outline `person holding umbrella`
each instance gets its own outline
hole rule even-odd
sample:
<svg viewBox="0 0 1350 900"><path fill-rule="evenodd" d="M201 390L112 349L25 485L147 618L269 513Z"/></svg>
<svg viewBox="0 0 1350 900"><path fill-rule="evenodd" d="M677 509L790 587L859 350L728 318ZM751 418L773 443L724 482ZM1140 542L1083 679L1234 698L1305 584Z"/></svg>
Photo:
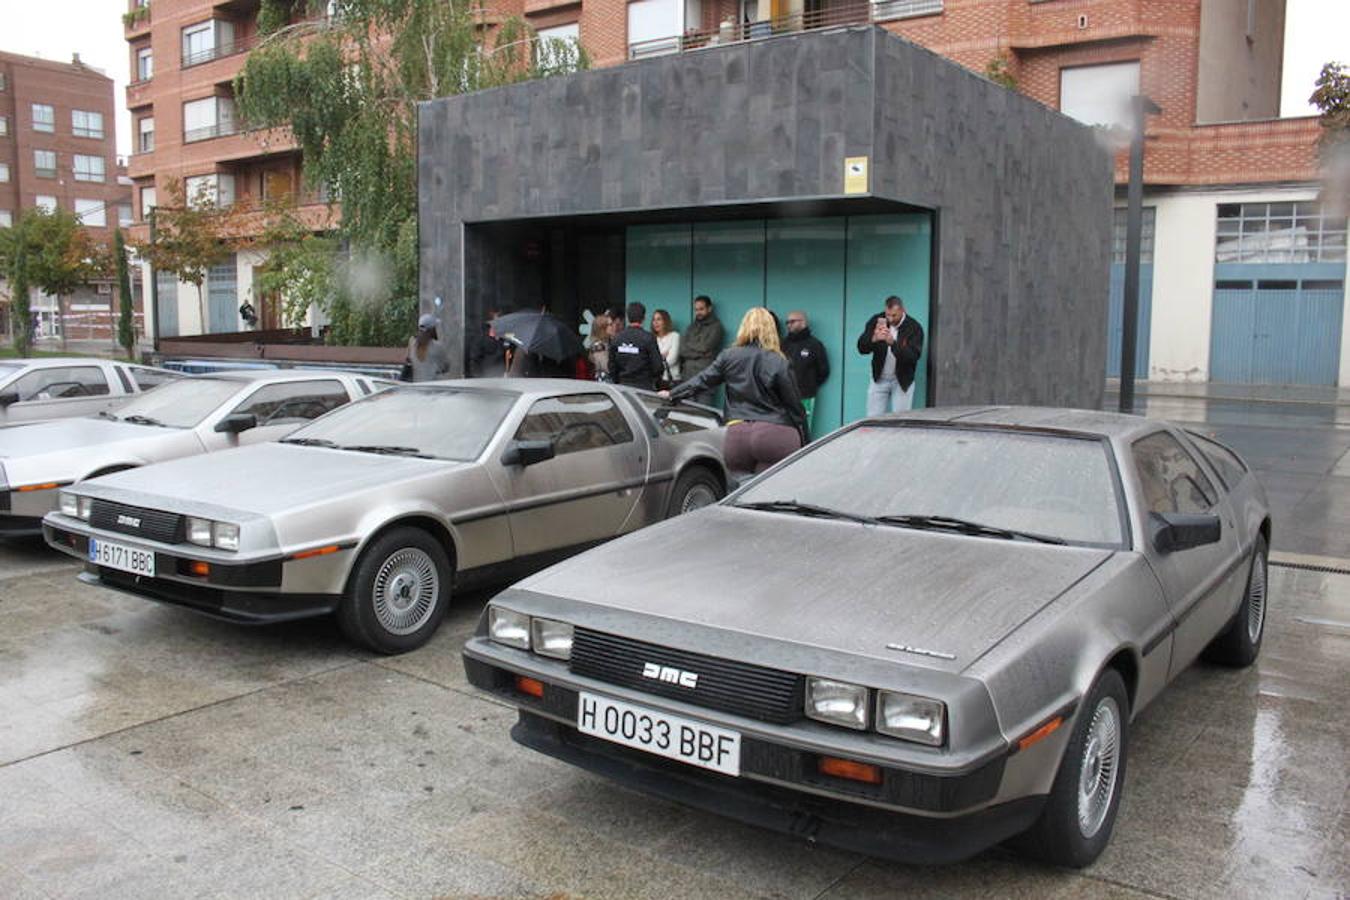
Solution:
<svg viewBox="0 0 1350 900"><path fill-rule="evenodd" d="M494 323L496 337L508 344L508 377L574 377L574 362L584 354L584 349L574 329L555 316L544 312L522 311L499 317Z"/></svg>

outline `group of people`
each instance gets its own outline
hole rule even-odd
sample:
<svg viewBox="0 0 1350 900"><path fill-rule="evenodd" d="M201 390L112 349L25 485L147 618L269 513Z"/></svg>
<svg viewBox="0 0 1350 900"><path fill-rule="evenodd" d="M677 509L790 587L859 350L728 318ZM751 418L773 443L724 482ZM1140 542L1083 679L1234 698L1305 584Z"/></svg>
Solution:
<svg viewBox="0 0 1350 900"><path fill-rule="evenodd" d="M467 343L468 374L481 377L492 375L586 377L660 392L663 398L713 404L717 388L725 387L728 430L723 453L732 471L761 472L810 440L816 396L831 372L826 346L812 335L805 312L790 311L783 334L778 317L766 307L754 307L744 314L731 346L723 349L725 332L708 295L694 299L694 319L681 335L667 309L653 311L650 330L646 329L647 309L640 301L610 309L592 319L584 357L571 361L530 363L529 354L506 352L492 330L492 316ZM882 311L869 317L857 341L857 352L872 359L866 407L869 416L912 408L914 384L924 341L923 327L908 314L900 297L889 296ZM413 381L443 376L449 361L437 334L435 316L424 315L410 344L405 372Z"/></svg>

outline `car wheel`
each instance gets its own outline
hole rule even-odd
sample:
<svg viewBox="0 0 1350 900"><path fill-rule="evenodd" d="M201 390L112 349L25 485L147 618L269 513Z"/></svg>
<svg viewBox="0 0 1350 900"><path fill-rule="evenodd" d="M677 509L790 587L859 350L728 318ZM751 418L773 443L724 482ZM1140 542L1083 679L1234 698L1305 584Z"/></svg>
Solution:
<svg viewBox="0 0 1350 900"><path fill-rule="evenodd" d="M424 645L438 627L449 605L451 590L451 566L445 550L431 535L420 529L402 526L377 537L358 559L338 612L339 625L349 638L376 652L388 654L405 652Z"/></svg>
<svg viewBox="0 0 1350 900"><path fill-rule="evenodd" d="M1205 650L1203 656L1208 661L1228 666L1243 667L1250 665L1258 656L1263 638L1268 599L1268 553L1264 537L1258 536L1249 572L1249 576L1243 600L1234 618L1225 630L1217 636Z"/></svg>
<svg viewBox="0 0 1350 900"><path fill-rule="evenodd" d="M1032 828L1011 843L1023 853L1056 865L1079 868L1092 864L1109 842L1123 790L1128 732L1128 698L1122 677L1113 669L1108 669L1099 676L1082 707L1042 814Z"/></svg>
<svg viewBox="0 0 1350 900"><path fill-rule="evenodd" d="M674 485L668 506L667 519L702 507L711 505L721 499L723 492L720 484L715 476L705 468L695 467L682 473Z"/></svg>

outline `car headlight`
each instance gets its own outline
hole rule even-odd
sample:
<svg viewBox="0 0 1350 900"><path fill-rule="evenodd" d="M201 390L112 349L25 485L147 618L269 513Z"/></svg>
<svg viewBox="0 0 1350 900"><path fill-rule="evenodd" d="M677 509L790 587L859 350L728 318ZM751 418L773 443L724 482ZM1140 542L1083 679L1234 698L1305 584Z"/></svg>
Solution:
<svg viewBox="0 0 1350 900"><path fill-rule="evenodd" d="M236 524L217 522L212 524L212 543L217 548L230 551L237 551L239 547L240 527Z"/></svg>
<svg viewBox="0 0 1350 900"><path fill-rule="evenodd" d="M59 507L62 514L67 516L79 518L79 504L77 496L68 492L63 491L59 493Z"/></svg>
<svg viewBox="0 0 1350 900"><path fill-rule="evenodd" d="M212 544L212 535L213 525L212 520L190 517L187 520L187 540L191 543L209 548Z"/></svg>
<svg viewBox="0 0 1350 900"><path fill-rule="evenodd" d="M497 606L491 606L489 610L489 636L494 641L509 646L526 650L530 649L530 616Z"/></svg>
<svg viewBox="0 0 1350 900"><path fill-rule="evenodd" d="M534 651L540 655L562 660L570 660L574 629L571 624L543 618L531 618L531 641Z"/></svg>
<svg viewBox="0 0 1350 900"><path fill-rule="evenodd" d="M876 731L904 740L940 747L945 741L946 721L946 705L940 701L904 693L882 690L878 694Z"/></svg>
<svg viewBox="0 0 1350 900"><path fill-rule="evenodd" d="M868 710L868 689L863 686L811 676L807 680L805 702L805 713L808 717L824 722L858 730L867 728Z"/></svg>
<svg viewBox="0 0 1350 900"><path fill-rule="evenodd" d="M88 521L91 517L92 505L92 498L83 496L77 496L77 517L82 520Z"/></svg>

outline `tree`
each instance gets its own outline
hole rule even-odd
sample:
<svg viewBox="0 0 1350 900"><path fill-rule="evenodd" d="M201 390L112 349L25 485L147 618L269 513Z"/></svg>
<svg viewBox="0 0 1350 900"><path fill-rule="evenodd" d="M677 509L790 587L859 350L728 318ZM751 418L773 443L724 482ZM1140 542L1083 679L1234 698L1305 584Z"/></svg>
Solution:
<svg viewBox="0 0 1350 900"><path fill-rule="evenodd" d="M0 253L5 257L15 295L16 313L15 321L16 347L24 355L31 349L31 314L27 300L28 287L35 287L57 298L59 315L62 322L62 345L65 346L64 305L66 296L109 271L108 251L92 239L73 213L59 209L51 212L35 208L24 213L11 229L4 233L4 248Z"/></svg>
<svg viewBox="0 0 1350 900"><path fill-rule="evenodd" d="M1329 62L1323 66L1309 101L1320 110L1319 121L1323 129L1318 143L1319 155L1325 179L1323 196L1326 209L1344 216L1350 209L1350 67L1343 63Z"/></svg>
<svg viewBox="0 0 1350 900"><path fill-rule="evenodd" d="M114 252L119 294L119 316L117 330L117 341L132 362L136 359L136 337L134 325L134 311L132 289L127 258L127 252L122 231L119 227L114 233Z"/></svg>
<svg viewBox="0 0 1350 900"><path fill-rule="evenodd" d="M13 332L13 345L19 357L27 357L31 352L32 332L31 309L26 261L27 242L23 230L23 216L11 228L0 230L0 266L5 273L10 285L11 303L10 319Z"/></svg>
<svg viewBox="0 0 1350 900"><path fill-rule="evenodd" d="M294 292L326 287L320 303L331 321L330 339L338 343L400 344L414 325L418 303L418 255L416 182L417 106L419 102L527 79L573 72L589 65L583 50L571 41L542 41L520 18L509 18L493 33L481 23L484 7L476 0L336 0L332 3L298 0L263 0L258 16L258 30L266 36L252 52L234 84L240 112L251 127L288 129L302 151L304 179L310 190L326 186L342 206L337 237L351 252L345 265L320 246L293 239L285 243L290 253L273 269L278 285Z"/></svg>
<svg viewBox="0 0 1350 900"><path fill-rule="evenodd" d="M189 198L181 181L170 179L166 184L167 206L157 206L151 212L153 218L151 240L134 244L138 254L149 263L154 270L174 274L179 280L193 285L196 291L203 332L207 330L208 317L203 287L209 268L227 257L237 239L239 213L231 206L219 206L217 195L208 187L203 187Z"/></svg>

